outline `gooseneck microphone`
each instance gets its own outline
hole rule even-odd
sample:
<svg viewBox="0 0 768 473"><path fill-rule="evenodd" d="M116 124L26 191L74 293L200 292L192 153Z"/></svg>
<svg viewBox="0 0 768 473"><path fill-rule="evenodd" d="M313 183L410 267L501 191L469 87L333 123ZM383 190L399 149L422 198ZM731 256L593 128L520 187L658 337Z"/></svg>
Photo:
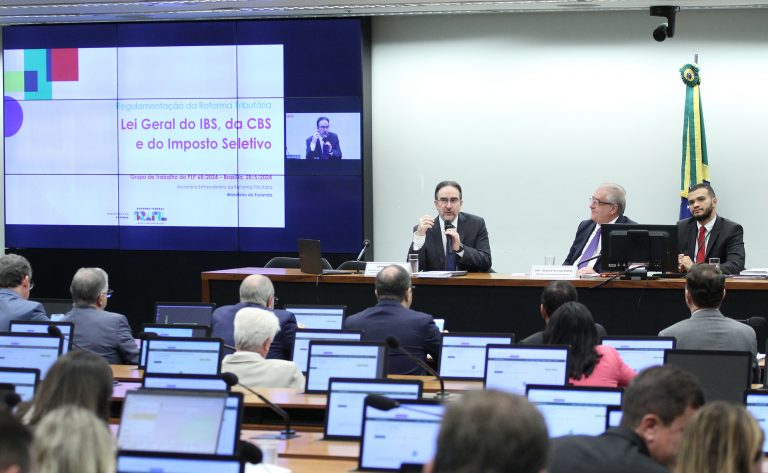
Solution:
<svg viewBox="0 0 768 473"><path fill-rule="evenodd" d="M450 395L445 390L444 381L440 375L425 362L412 354L404 348L401 345L398 339L393 336L388 336L385 340L386 345L390 348L401 352L430 374L436 377L440 384L440 392L435 394L435 398L444 398Z"/></svg>
<svg viewBox="0 0 768 473"><path fill-rule="evenodd" d="M60 338L66 342L70 343L77 349L83 351L87 351L81 347L72 340L64 335L61 330L56 324L50 323L47 327L47 333L51 336Z"/></svg>
<svg viewBox="0 0 768 473"><path fill-rule="evenodd" d="M239 379L236 374L229 372L222 373L222 378L228 386L240 386L257 397L266 404L270 409L281 417L285 424L285 429L275 436L266 437L266 438L287 439L295 438L299 436L295 430L291 429L289 416L287 412L272 402L266 397L247 386L239 382Z"/></svg>
<svg viewBox="0 0 768 473"><path fill-rule="evenodd" d="M366 250L370 245L370 240L366 239L365 239L363 243L363 247L357 257L355 261L361 261Z"/></svg>
<svg viewBox="0 0 768 473"><path fill-rule="evenodd" d="M240 439L239 444L239 454L238 456L241 461L245 463L257 464L262 463L263 459L263 453L259 447L249 442Z"/></svg>

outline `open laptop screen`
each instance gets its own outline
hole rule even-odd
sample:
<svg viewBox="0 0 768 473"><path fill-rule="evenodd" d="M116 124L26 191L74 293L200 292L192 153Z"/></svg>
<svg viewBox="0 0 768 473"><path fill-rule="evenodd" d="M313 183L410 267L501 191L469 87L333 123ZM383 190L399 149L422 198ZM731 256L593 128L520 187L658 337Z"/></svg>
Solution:
<svg viewBox="0 0 768 473"><path fill-rule="evenodd" d="M607 406L620 406L623 390L615 388L581 387L563 387L528 385L527 390L527 397L538 409L542 414L547 425L550 437L558 437L566 435L598 435L604 432L606 426Z"/></svg>
<svg viewBox="0 0 768 473"><path fill-rule="evenodd" d="M763 432L768 432L768 391L747 390L745 393L745 400L746 408L754 417L758 422ZM768 437L764 437L764 441L762 449L764 454L768 454Z"/></svg>
<svg viewBox="0 0 768 473"><path fill-rule="evenodd" d="M0 382L14 385L16 394L18 394L23 402L31 401L34 396L40 376L39 370L34 368L22 368L0 367Z"/></svg>
<svg viewBox="0 0 768 473"><path fill-rule="evenodd" d="M402 380L386 379L370 380L364 379L330 378L329 383L329 389L325 425L325 439L357 439L361 436L363 407L366 396L370 394L377 394L395 399L420 399L422 392L422 382L418 380Z"/></svg>
<svg viewBox="0 0 768 473"><path fill-rule="evenodd" d="M164 337L146 340L147 358L145 372L150 373L206 374L220 374L223 342L219 339L184 338L176 337Z"/></svg>
<svg viewBox="0 0 768 473"><path fill-rule="evenodd" d="M63 339L45 334L29 333L0 333L0 366L22 368L34 368L40 370L40 378L44 379L47 372L63 351Z"/></svg>
<svg viewBox="0 0 768 473"><path fill-rule="evenodd" d="M341 329L346 309L346 306L323 305L285 305L284 309L291 312L295 315L299 327L310 329Z"/></svg>
<svg viewBox="0 0 768 473"><path fill-rule="evenodd" d="M160 453L119 451L117 456L116 473L209 473L213 472L220 473L243 473L244 466L238 458L230 456L198 455L193 455L177 453Z"/></svg>
<svg viewBox="0 0 768 473"><path fill-rule="evenodd" d="M751 353L738 351L696 350L666 350L665 355L665 364L676 366L689 372L697 377L703 390L706 402L718 400L740 403L744 401L744 391L750 387L752 358Z"/></svg>
<svg viewBox="0 0 768 473"><path fill-rule="evenodd" d="M13 333L35 333L48 334L48 327L52 324L57 326L66 339L63 345L62 354L66 354L71 349L74 329L74 324L70 322L33 321L11 320L9 326L9 331Z"/></svg>
<svg viewBox="0 0 768 473"><path fill-rule="evenodd" d="M212 321L212 315L215 305L211 303L188 303L156 302L155 322L159 324L187 324L206 325L210 326Z"/></svg>
<svg viewBox="0 0 768 473"><path fill-rule="evenodd" d="M306 379L306 393L312 393L327 392L329 378L342 374L349 378L383 378L386 372L386 351L384 343L363 342L323 341L311 340L310 345L308 368Z"/></svg>
<svg viewBox="0 0 768 473"><path fill-rule="evenodd" d="M144 332L154 333L162 337L206 338L210 337L210 327L206 325L182 324L173 325L165 324L144 324L143 328ZM146 367L146 350L145 339L140 340L140 358L139 367Z"/></svg>
<svg viewBox="0 0 768 473"><path fill-rule="evenodd" d="M301 371L306 374L310 340L339 340L360 341L362 337L362 330L334 330L312 329L297 329L295 333L295 337L292 360Z"/></svg>
<svg viewBox="0 0 768 473"><path fill-rule="evenodd" d="M485 389L496 389L520 395L525 395L526 384L550 385L565 385L567 381L567 370L568 350L567 346L549 345L544 346L528 345L488 345L484 383Z"/></svg>
<svg viewBox="0 0 768 473"><path fill-rule="evenodd" d="M514 340L514 334L457 333L443 334L439 363L439 374L445 379L482 379L485 372L486 346L490 344L512 344Z"/></svg>
<svg viewBox="0 0 768 473"><path fill-rule="evenodd" d="M385 412L364 404L363 426L360 449L359 470L373 470L398 471L402 463L416 463L425 464L434 456L436 449L436 441L445 407L435 401L421 400L402 400L399 407Z"/></svg>
<svg viewBox="0 0 768 473"><path fill-rule="evenodd" d="M601 344L615 348L625 363L637 372L652 366L660 366L664 364L664 350L675 348L676 341L674 337L628 337L606 336L601 338Z"/></svg>

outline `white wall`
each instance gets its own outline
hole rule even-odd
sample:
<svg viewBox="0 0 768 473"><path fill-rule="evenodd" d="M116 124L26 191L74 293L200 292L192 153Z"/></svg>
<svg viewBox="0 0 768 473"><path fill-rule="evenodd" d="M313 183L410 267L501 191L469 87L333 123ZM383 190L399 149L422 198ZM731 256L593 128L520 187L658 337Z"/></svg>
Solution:
<svg viewBox="0 0 768 473"><path fill-rule="evenodd" d="M421 214L436 214L432 204L434 184L443 179L456 179L464 187L464 211L485 216L490 235L495 270L502 272L523 272L553 253L560 262L566 255L579 221L588 217L587 199L601 181L615 181L625 186L628 194L627 216L642 223L675 223L678 214L682 133L685 89L677 70L699 53L702 81L701 87L712 183L719 196L719 213L744 225L748 267L768 266L768 249L762 244L768 229L763 208L767 167L765 147L768 73L768 10L712 11L680 11L675 36L660 44L651 39L651 30L661 22L643 12L505 14L453 16L379 17L373 21L373 159L375 258L380 261L404 259L411 229Z"/></svg>

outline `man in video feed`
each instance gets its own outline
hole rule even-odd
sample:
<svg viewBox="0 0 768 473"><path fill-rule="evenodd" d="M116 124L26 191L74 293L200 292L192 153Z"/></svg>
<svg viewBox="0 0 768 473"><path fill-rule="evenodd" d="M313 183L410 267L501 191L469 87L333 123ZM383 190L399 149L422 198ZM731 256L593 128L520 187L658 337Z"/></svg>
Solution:
<svg viewBox="0 0 768 473"><path fill-rule="evenodd" d="M306 140L306 159L310 160L317 159L321 160L334 159L342 159L342 152L340 148L338 135L329 131L330 122L328 117L321 116L316 120L317 131Z"/></svg>

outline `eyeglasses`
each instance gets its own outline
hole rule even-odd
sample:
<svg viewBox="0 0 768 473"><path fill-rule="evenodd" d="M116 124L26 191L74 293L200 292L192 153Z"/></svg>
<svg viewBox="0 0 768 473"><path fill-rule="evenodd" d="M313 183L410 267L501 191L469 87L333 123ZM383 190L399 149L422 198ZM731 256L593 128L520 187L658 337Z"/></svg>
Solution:
<svg viewBox="0 0 768 473"><path fill-rule="evenodd" d="M436 200L440 205L446 205L449 203L453 205L455 205L460 202L461 199L455 197L451 198L447 198L443 197Z"/></svg>
<svg viewBox="0 0 768 473"><path fill-rule="evenodd" d="M602 201L594 197L590 197L589 199L590 205L614 205L614 203Z"/></svg>
<svg viewBox="0 0 768 473"><path fill-rule="evenodd" d="M112 289L106 289L108 290L102 293L103 294L109 299L110 298L111 298L114 292Z"/></svg>

